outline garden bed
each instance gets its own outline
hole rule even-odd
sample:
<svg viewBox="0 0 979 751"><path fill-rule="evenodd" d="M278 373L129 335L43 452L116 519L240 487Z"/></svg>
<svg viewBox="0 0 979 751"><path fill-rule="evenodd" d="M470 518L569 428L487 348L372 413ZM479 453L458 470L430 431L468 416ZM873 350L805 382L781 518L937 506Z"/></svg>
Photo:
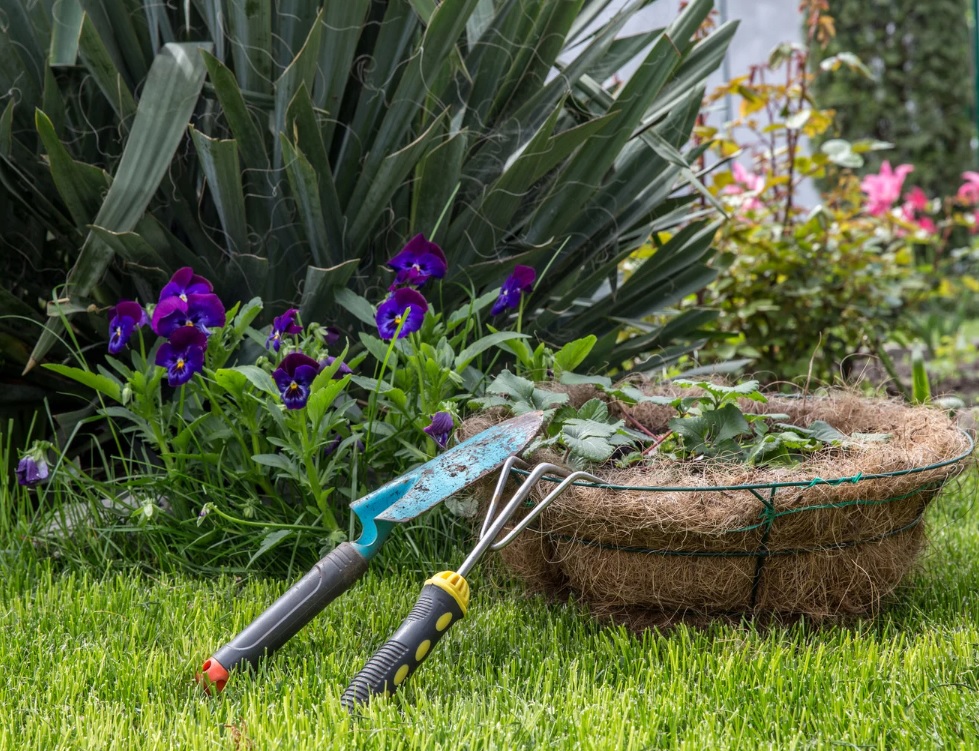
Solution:
<svg viewBox="0 0 979 751"><path fill-rule="evenodd" d="M941 410L840 392L818 397L773 397L765 404L743 404L744 410L787 413L790 423L804 427L820 419L848 435L887 434L887 441L860 440L814 453L793 466L753 467L716 461L677 461L655 454L638 467L593 469L604 485L576 484L559 497L521 537L501 553L506 566L532 588L559 597L574 593L595 611L638 626L727 616L805 617L818 620L875 613L913 565L925 539L923 512L944 483L962 469L971 442ZM610 411L627 414L654 433L663 433L675 412L670 406L643 404L626 407L612 402ZM488 413L466 422L465 433L474 433L500 418ZM599 395L579 386L572 391L571 401L577 403ZM556 457L542 452L532 459L554 461ZM655 393L670 395L678 392L664 386Z"/></svg>

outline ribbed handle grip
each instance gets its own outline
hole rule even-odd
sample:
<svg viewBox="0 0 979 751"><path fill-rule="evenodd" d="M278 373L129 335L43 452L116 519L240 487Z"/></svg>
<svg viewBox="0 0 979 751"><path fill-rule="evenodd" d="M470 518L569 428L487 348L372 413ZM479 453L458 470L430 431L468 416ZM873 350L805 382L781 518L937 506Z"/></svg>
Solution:
<svg viewBox="0 0 979 751"><path fill-rule="evenodd" d="M294 635L327 605L344 592L364 574L368 566L367 560L349 543L343 543L314 565L312 569L229 643L214 653L213 657L205 662L197 676L199 682L209 690L220 692L227 680L228 672L243 663L256 665L259 659L274 652Z"/></svg>
<svg viewBox="0 0 979 751"><path fill-rule="evenodd" d="M412 611L388 641L380 648L351 682L341 697L341 703L350 712L360 704L368 703L373 696L392 694L408 679L428 656L450 626L464 617L468 603L468 586L463 578L451 572L443 572L426 583ZM462 584L445 584L453 578Z"/></svg>

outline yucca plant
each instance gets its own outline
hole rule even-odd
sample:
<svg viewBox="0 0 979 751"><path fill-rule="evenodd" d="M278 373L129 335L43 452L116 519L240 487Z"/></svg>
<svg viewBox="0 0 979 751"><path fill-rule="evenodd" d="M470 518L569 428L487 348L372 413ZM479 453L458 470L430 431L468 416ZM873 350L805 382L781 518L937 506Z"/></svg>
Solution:
<svg viewBox="0 0 979 751"><path fill-rule="evenodd" d="M617 13L606 13L610 0L330 0L326 2L209 0L163 3L156 0L0 0L7 22L0 43L0 175L8 224L2 242L52 270L18 274L31 283L5 291L0 305L33 309L40 283L49 299L47 329L32 351L32 364L49 354L70 316L77 336L84 336L85 312L113 303L120 293L142 294L185 264L210 277L225 298L300 302L304 320L318 319L352 332L366 315L358 296L377 301L390 280L381 266L412 234L425 233L445 248L451 270L442 289L444 307L502 282L516 262L536 267L539 279L525 310L523 330L555 345L592 333L600 338L589 363L658 365L690 347L711 313L696 309L664 319L672 304L709 283L713 209L704 209L688 143L708 74L718 66L735 29L730 23L704 35L711 0L691 0L669 27L617 39L628 18L653 0L633 0ZM619 263L653 236L661 246L621 284ZM633 59L638 69L618 91L603 83Z"/></svg>

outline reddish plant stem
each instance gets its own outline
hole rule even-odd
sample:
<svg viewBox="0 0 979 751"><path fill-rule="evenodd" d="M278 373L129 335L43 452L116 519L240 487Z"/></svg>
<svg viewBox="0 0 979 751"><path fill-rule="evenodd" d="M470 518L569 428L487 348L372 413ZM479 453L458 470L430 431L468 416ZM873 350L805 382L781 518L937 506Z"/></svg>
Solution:
<svg viewBox="0 0 979 751"><path fill-rule="evenodd" d="M658 448L665 440L671 436L673 431L668 431L661 436L657 438L657 440L643 451L644 456L650 454Z"/></svg>
<svg viewBox="0 0 979 751"><path fill-rule="evenodd" d="M659 436L652 432L641 423L633 416L628 411L620 402L620 409L623 415L630 424L646 435L655 439Z"/></svg>

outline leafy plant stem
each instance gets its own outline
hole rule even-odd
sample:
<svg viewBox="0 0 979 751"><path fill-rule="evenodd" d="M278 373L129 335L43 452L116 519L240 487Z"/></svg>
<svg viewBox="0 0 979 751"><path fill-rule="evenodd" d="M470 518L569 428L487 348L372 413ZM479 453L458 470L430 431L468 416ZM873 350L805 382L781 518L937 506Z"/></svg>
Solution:
<svg viewBox="0 0 979 751"><path fill-rule="evenodd" d="M213 514L225 520L239 525L257 528L268 529L283 529L299 531L305 531L317 534L322 534L323 529L311 526L269 522L251 521L232 516L224 512L212 505L208 506L208 515Z"/></svg>
<svg viewBox="0 0 979 751"><path fill-rule="evenodd" d="M384 378L389 360L394 349L395 344L398 340L402 329L408 318L408 310L398 325L385 353L384 359L381 363L380 370L376 380L376 385L370 396L368 404L367 421L367 432L365 436L365 453L369 453L372 443L372 428L376 416L377 406L380 388Z"/></svg>
<svg viewBox="0 0 979 751"><path fill-rule="evenodd" d="M321 514L324 525L332 532L338 530L339 526L332 510L329 505L329 500L321 485L319 476L313 456L315 448L311 443L306 416L306 408L304 408L296 415L296 419L300 424L301 428L300 432L302 449L302 459L310 491Z"/></svg>
<svg viewBox="0 0 979 751"><path fill-rule="evenodd" d="M421 361L421 355L420 338L416 332L410 335L411 344L415 354L414 356L409 358L413 365L418 377L418 390L421 400L421 414L430 414L434 409L435 404L430 402L424 371Z"/></svg>

